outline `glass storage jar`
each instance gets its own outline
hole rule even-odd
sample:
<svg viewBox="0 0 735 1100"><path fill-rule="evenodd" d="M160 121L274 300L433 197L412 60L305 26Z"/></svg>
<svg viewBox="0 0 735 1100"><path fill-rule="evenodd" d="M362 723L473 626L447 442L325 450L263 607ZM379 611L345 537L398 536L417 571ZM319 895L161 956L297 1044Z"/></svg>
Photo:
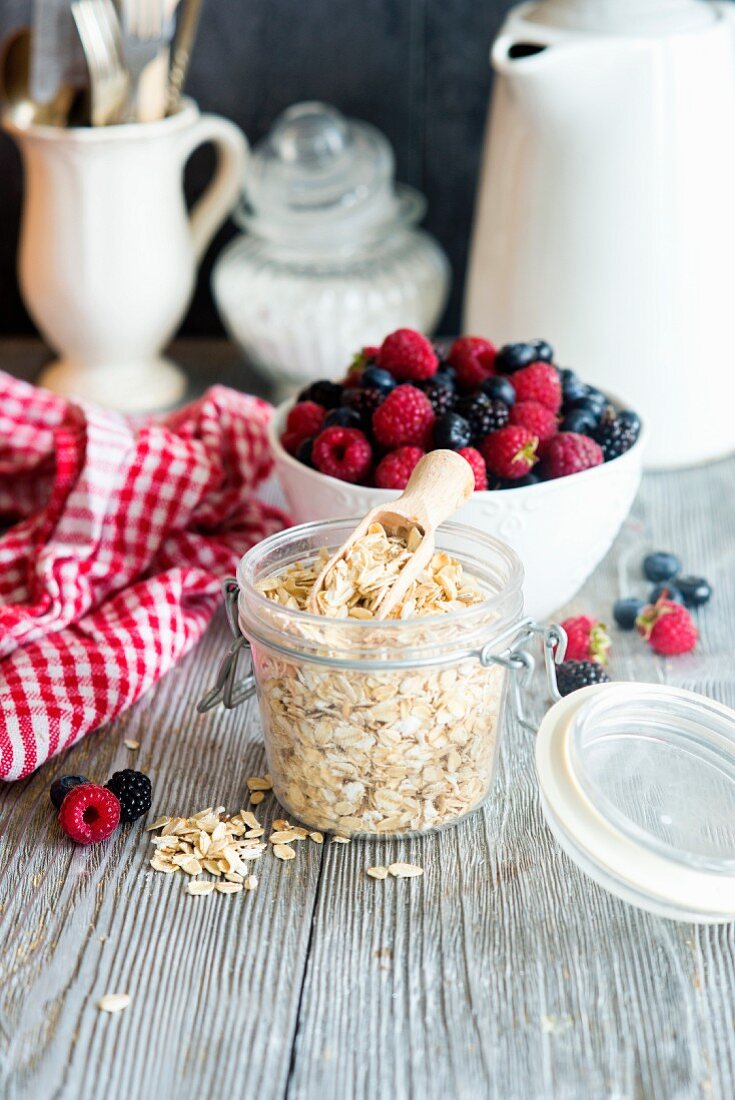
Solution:
<svg viewBox="0 0 735 1100"><path fill-rule="evenodd" d="M443 251L430 235L416 228L425 211L425 198L410 187L394 183L394 153L384 136L368 124L344 118L337 110L321 103L301 103L287 110L276 122L270 134L255 147L246 176L243 201L235 217L246 233L225 248L213 271L213 292L225 326L256 369L283 389L343 375L355 353L364 345L380 343L388 332L405 326L432 333L445 306L450 270Z"/></svg>
<svg viewBox="0 0 735 1100"><path fill-rule="evenodd" d="M529 655L517 652L516 643L526 641L537 628L522 616L522 563L503 542L455 523L441 526L436 547L449 553L476 579L487 598L476 605L445 615L384 622L326 618L287 608L266 598L255 587L262 578L283 572L291 563L311 561L324 546L333 552L354 529L354 521L339 520L294 527L264 540L241 560L237 577L229 586L231 624L238 635L221 677L226 704L233 705L257 690L268 764L276 797L290 815L312 828L347 835L414 835L458 822L482 803L493 783L509 670L529 664ZM252 676L235 688L236 653L250 647ZM216 687L199 709L206 709L220 697Z"/></svg>

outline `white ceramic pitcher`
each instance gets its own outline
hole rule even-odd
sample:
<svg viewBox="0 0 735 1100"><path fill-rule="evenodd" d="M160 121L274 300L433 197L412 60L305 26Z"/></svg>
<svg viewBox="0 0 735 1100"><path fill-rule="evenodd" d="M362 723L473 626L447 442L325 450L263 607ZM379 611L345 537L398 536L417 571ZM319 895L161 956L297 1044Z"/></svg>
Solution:
<svg viewBox="0 0 735 1100"><path fill-rule="evenodd" d="M247 152L246 138L234 124L214 115L201 115L193 102L187 100L175 116L151 123L75 129L6 126L21 148L25 170L25 196L19 254L19 280L25 303L40 332L61 357L42 374L41 384L57 392L135 413L173 405L184 394L185 379L178 367L160 355L181 322L193 292L197 266L212 237L234 205L241 187ZM214 178L189 214L183 192L183 169L194 149L211 141L219 152Z"/></svg>

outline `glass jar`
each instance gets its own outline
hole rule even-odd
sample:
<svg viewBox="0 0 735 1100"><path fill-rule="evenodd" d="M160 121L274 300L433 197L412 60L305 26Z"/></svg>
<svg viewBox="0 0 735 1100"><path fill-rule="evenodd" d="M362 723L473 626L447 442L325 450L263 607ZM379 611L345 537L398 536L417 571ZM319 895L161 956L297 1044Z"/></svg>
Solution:
<svg viewBox="0 0 735 1100"><path fill-rule="evenodd" d="M416 190L394 182L394 153L384 136L368 124L344 118L337 110L321 103L302 103L290 108L277 120L270 134L255 147L246 179L243 201L235 217L246 233L224 249L213 271L213 292L224 323L255 368L282 387L302 386L320 378L342 377L355 352L365 345L380 343L387 333L399 327L412 327L429 334L435 328L446 302L449 279L448 259L433 238L415 227L425 212L425 200Z"/></svg>
<svg viewBox="0 0 735 1100"><path fill-rule="evenodd" d="M257 689L268 764L276 797L290 815L312 828L344 835L415 835L458 822L482 804L493 784L509 671L518 665L527 667L531 657L515 652L513 641L526 641L535 627L522 617L522 563L506 544L473 529L453 524L441 526L436 547L449 553L477 580L487 597L482 603L445 615L386 622L327 618L284 607L262 596L255 585L264 577L280 573L292 563L312 560L324 545L334 551L354 529L354 521L338 520L292 528L262 541L243 558L230 592L231 623L239 635L233 651L250 646L253 673L228 702L237 703ZM236 665L232 652L221 684L232 693ZM206 709L220 698L216 688L199 708Z"/></svg>

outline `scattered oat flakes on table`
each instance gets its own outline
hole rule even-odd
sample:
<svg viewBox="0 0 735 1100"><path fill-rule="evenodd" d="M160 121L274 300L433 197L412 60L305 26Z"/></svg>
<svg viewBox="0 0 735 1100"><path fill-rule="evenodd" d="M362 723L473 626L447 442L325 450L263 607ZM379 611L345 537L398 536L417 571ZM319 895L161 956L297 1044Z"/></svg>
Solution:
<svg viewBox="0 0 735 1100"><path fill-rule="evenodd" d="M131 999L128 993L110 993L101 997L98 1003L98 1008L102 1011L111 1014L117 1013L128 1007Z"/></svg>
<svg viewBox="0 0 735 1100"><path fill-rule="evenodd" d="M422 867L407 863L397 862L390 865L387 870L393 877L407 878L423 876L424 870Z"/></svg>
<svg viewBox="0 0 735 1100"><path fill-rule="evenodd" d="M383 866L371 866L366 869L366 873L369 877L380 880L386 879L388 875L388 869Z"/></svg>
<svg viewBox="0 0 735 1100"><path fill-rule="evenodd" d="M136 740L125 739L124 742L125 747L132 751L137 751L140 747L140 742Z"/></svg>

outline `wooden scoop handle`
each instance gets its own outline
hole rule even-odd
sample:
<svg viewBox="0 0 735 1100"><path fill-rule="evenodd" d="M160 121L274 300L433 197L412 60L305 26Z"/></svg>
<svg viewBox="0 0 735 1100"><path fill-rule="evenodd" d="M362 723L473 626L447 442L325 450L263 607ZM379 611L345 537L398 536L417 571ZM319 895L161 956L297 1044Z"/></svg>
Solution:
<svg viewBox="0 0 735 1100"><path fill-rule="evenodd" d="M412 473L403 494L393 506L401 515L414 517L425 531L433 531L460 508L472 495L475 485L472 469L464 458L452 450L436 450L421 458Z"/></svg>

